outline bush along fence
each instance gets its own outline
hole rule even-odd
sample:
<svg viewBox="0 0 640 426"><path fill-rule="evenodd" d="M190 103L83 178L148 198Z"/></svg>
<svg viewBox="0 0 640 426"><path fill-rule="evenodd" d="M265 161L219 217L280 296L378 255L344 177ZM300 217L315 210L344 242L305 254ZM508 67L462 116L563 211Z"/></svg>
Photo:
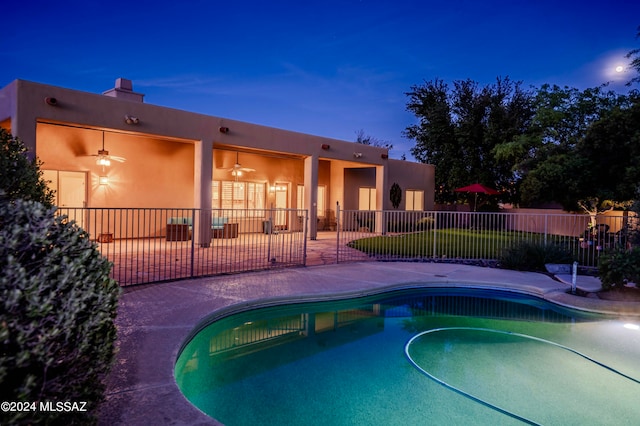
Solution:
<svg viewBox="0 0 640 426"><path fill-rule="evenodd" d="M74 221L86 230L103 256L113 263L111 276L122 286L180 279L305 265L307 210L283 209L219 209L211 210L189 209L129 208L59 208L56 214L66 216L66 220Z"/></svg>
<svg viewBox="0 0 640 426"><path fill-rule="evenodd" d="M595 218L595 227L589 216L576 214L485 213L430 211L375 211L343 210L337 209L337 227L338 231L336 256L337 262L372 260L417 260L422 259L496 261L508 250L523 242L546 246L553 246L571 254L574 259L584 266L597 266L600 255L612 250L628 250L633 244L631 236L639 227L638 218L626 214L619 216L602 215Z"/></svg>

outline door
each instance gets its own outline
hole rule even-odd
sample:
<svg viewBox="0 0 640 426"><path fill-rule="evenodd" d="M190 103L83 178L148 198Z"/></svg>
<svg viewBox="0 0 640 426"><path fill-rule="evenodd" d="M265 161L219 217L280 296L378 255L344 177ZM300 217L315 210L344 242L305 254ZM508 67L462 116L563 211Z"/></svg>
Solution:
<svg viewBox="0 0 640 426"><path fill-rule="evenodd" d="M86 172L80 172L48 170L43 170L43 178L48 181L49 188L55 191L54 203L61 209L61 213L68 215L70 219L75 220L83 228L84 220L81 208L86 207Z"/></svg>
<svg viewBox="0 0 640 426"><path fill-rule="evenodd" d="M60 207L81 208L86 207L86 174L83 172L75 172L59 171L59 194L58 199Z"/></svg>
<svg viewBox="0 0 640 426"><path fill-rule="evenodd" d="M288 209L288 184L277 183L275 186L275 205L276 209ZM278 210L275 215L274 224L277 228L275 229L287 229L287 214L285 210Z"/></svg>

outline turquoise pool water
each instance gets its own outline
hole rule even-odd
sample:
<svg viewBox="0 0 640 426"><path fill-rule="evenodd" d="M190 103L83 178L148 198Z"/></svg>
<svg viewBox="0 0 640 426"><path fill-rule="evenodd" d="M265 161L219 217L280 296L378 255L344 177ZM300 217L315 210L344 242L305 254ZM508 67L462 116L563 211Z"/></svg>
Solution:
<svg viewBox="0 0 640 426"><path fill-rule="evenodd" d="M537 299L503 292L453 289L413 289L348 300L295 304L251 310L226 316L201 329L183 348L175 365L176 382L187 399L205 413L227 425L416 425L420 424L477 425L543 424L548 425L638 425L640 406L636 401L640 390L640 332L633 323L564 309Z"/></svg>

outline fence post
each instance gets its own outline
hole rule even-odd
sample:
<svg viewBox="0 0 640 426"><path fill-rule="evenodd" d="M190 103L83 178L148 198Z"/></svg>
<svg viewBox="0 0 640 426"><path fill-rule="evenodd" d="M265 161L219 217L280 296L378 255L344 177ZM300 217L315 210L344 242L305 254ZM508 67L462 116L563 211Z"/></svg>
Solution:
<svg viewBox="0 0 640 426"><path fill-rule="evenodd" d="M437 244L436 246L437 234L437 229L439 222L439 217L438 213L434 211L433 214L434 218L433 227L433 253L432 257L436 259L436 250Z"/></svg>
<svg viewBox="0 0 640 426"><path fill-rule="evenodd" d="M341 221L340 219L341 215L340 206L338 201L336 201L336 264L340 263L339 262L339 255L340 237Z"/></svg>
<svg viewBox="0 0 640 426"><path fill-rule="evenodd" d="M271 203L269 213L269 224L267 240L267 261L270 265L271 259L271 247L272 237L274 229L273 213L274 207L273 203Z"/></svg>
<svg viewBox="0 0 640 426"><path fill-rule="evenodd" d="M305 210L303 210L304 214L303 227L303 266L306 266L307 254L307 238L308 216L308 212L305 208Z"/></svg>
<svg viewBox="0 0 640 426"><path fill-rule="evenodd" d="M196 210L192 209L191 219L192 227L191 248L190 275L191 278L194 278L195 274L195 266L194 262L195 254L195 229L196 231L195 225L196 223L195 218ZM201 222L200 227L204 225Z"/></svg>

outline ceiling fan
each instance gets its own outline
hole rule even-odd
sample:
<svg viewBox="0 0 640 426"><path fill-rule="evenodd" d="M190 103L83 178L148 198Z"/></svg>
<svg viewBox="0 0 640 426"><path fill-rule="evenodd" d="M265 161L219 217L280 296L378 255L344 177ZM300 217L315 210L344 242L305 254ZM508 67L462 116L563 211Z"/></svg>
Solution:
<svg viewBox="0 0 640 426"><path fill-rule="evenodd" d="M127 160L123 157L111 155L109 153L105 148L105 136L103 131L102 134L102 149L98 150L98 154L90 154L86 156L97 157L96 162L97 165L102 167L104 172L105 167L109 167L111 165L111 161L124 162Z"/></svg>
<svg viewBox="0 0 640 426"><path fill-rule="evenodd" d="M239 176L242 176L243 173L248 172L253 172L256 170L255 169L243 167L241 165L239 162L239 155L237 151L236 153L236 162L232 168L228 169L229 172L234 176L236 181L237 181Z"/></svg>

